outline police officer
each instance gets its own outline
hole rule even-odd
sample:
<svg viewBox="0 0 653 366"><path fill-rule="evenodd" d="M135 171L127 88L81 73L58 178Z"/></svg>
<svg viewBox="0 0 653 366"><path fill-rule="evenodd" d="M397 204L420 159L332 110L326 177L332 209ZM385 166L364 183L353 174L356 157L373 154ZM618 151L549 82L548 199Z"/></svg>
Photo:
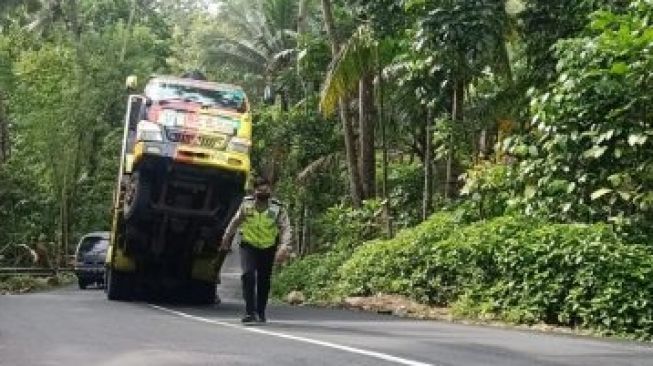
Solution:
<svg viewBox="0 0 653 366"><path fill-rule="evenodd" d="M227 228L221 246L221 250L229 250L233 239L239 229L241 233L240 255L242 272L242 286L245 305L245 315L242 319L242 323L263 322L267 321L265 313L270 289L270 279L275 258L278 259L290 252L291 230L287 213L281 203L275 199L271 198L271 188L269 182L264 178L255 179L253 196L245 197L239 209Z"/></svg>

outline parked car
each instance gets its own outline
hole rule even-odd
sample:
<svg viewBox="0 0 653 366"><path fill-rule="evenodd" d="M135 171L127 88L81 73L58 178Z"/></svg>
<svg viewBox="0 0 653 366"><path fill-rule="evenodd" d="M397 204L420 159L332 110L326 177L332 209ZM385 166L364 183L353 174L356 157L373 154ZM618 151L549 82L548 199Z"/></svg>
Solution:
<svg viewBox="0 0 653 366"><path fill-rule="evenodd" d="M110 232L94 232L83 236L78 243L75 255L75 273L78 279L79 289L85 289L91 284L104 285L105 263L106 252L109 244Z"/></svg>

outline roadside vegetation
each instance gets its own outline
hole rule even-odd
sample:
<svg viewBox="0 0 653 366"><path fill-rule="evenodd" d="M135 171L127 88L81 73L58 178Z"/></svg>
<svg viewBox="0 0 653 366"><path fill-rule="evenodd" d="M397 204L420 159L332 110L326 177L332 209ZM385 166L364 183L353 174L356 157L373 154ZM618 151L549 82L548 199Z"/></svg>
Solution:
<svg viewBox="0 0 653 366"><path fill-rule="evenodd" d="M653 338L653 288L650 281L653 264L653 102L653 4L649 1L477 0L216 0L210 1L34 0L1 2L0 8L0 267L32 264L25 246L56 260L72 253L72 243L85 232L107 229L120 140L126 76L199 70L212 79L244 85L255 111L255 173L270 176L292 216L298 258L277 271L273 290L280 299L297 290L306 302L340 304L352 297L389 295L448 310L453 317L525 324L547 324L641 339Z"/></svg>
<svg viewBox="0 0 653 366"><path fill-rule="evenodd" d="M0 295L17 294L22 294L29 293L51 289L71 284L76 281L75 275L62 273L56 276L45 277L19 276L0 277Z"/></svg>

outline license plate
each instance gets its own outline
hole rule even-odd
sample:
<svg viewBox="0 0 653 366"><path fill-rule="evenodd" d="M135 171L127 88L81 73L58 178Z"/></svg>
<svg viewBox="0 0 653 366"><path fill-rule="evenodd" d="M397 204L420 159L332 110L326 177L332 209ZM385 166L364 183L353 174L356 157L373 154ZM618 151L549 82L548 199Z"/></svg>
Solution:
<svg viewBox="0 0 653 366"><path fill-rule="evenodd" d="M231 121L227 120L214 116L201 116L199 119L199 127L205 129L209 130L213 132L217 132L229 135L233 135L235 131L234 125Z"/></svg>

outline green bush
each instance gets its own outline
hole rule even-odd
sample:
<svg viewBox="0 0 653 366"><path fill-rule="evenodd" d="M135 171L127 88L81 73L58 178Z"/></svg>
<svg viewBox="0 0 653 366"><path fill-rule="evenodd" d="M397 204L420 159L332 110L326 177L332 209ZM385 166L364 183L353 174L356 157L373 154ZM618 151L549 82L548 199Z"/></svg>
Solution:
<svg viewBox="0 0 653 366"><path fill-rule="evenodd" d="M426 254L431 245L444 239L458 226L452 214L448 213L437 213L425 222L413 229L405 230L399 233L395 239L386 241L376 240L368 243L358 248L339 270L339 276L345 280L338 284L337 293L341 295L370 295L380 292L401 294L424 301L428 301L428 295L424 290L427 281L414 274L426 265Z"/></svg>
<svg viewBox="0 0 653 366"><path fill-rule="evenodd" d="M339 279L337 270L347 259L351 252L335 250L327 253L314 254L293 262L287 265L280 270L275 272L272 284L272 296L278 298L283 298L292 291L301 291L309 302L332 299L333 295L332 289Z"/></svg>
<svg viewBox="0 0 653 366"><path fill-rule="evenodd" d="M10 277L0 276L0 295L4 293L22 293L39 291L71 283L76 279L75 275L65 273L61 273L57 276L39 278L28 276L8 276Z"/></svg>
<svg viewBox="0 0 653 366"><path fill-rule="evenodd" d="M509 206L509 202L515 189L515 178L512 169L509 165L493 163L485 161L476 165L467 171L463 176L465 184L461 190L461 195L467 198L458 206L458 210L467 222L471 222L483 219L488 219L504 215Z"/></svg>
<svg viewBox="0 0 653 366"><path fill-rule="evenodd" d="M328 209L324 215L318 220L316 229L319 233L317 241L327 247L338 247L343 250L347 250L358 246L367 241L375 239L382 235L382 226L379 219L381 211L381 206L379 201L375 200L369 200L364 202L361 208L356 209L344 204L337 205Z"/></svg>
<svg viewBox="0 0 653 366"><path fill-rule="evenodd" d="M590 24L583 37L560 40L554 48L558 60L557 69L559 77L538 95L533 95L532 104L533 124L529 138L507 144L509 152L522 158L519 166L518 181L523 184L522 194L515 197L515 202L523 206L525 212L560 222L611 222L617 225L631 241L644 242L653 236L653 146L653 125L650 110L653 94L651 83L653 31L653 3L645 0L631 1L627 12L612 12L602 11L592 14Z"/></svg>
<svg viewBox="0 0 653 366"><path fill-rule="evenodd" d="M451 245L472 255L466 266L472 268L459 284L464 290L454 307L458 314L485 317L489 316L520 323L536 323L540 322L593 329L606 334L627 334L649 339L653 334L653 285L650 280L653 270L653 253L644 246L623 243L606 225L590 225L540 224L523 219L501 218L487 223L477 224L455 234L440 245ZM514 228L523 223L525 228L508 234L499 232L510 227Z"/></svg>
<svg viewBox="0 0 653 366"><path fill-rule="evenodd" d="M275 294L284 295L293 290L302 290L309 299L330 299L379 293L401 294L425 303L451 307L457 316L502 320L517 323L543 323L590 329L608 335L625 335L642 339L653 338L653 252L647 246L625 243L607 225L551 224L520 216L506 216L465 226L452 213L438 213L418 227L401 232L394 240L373 240L351 251L342 250L309 257L291 264L278 274Z"/></svg>
<svg viewBox="0 0 653 366"><path fill-rule="evenodd" d="M422 207L424 176L424 169L422 164L412 163L413 164L399 163L393 163L388 168L388 198L390 207L393 208L392 216L395 227L404 228L418 224L421 220L422 216ZM382 170L380 168L378 171L380 182Z"/></svg>
<svg viewBox="0 0 653 366"><path fill-rule="evenodd" d="M355 248L368 241L379 237L382 232L378 218L381 208L379 202L375 200L364 201L362 208L356 209L343 205L339 205L329 208L319 221L318 226L319 235L318 242L322 243L320 249L328 251L310 255L290 263L275 273L275 278L272 285L272 295L278 298L283 297L292 291L301 291L309 301L315 301L328 300L334 296L333 289L339 278L338 268L348 259Z"/></svg>

